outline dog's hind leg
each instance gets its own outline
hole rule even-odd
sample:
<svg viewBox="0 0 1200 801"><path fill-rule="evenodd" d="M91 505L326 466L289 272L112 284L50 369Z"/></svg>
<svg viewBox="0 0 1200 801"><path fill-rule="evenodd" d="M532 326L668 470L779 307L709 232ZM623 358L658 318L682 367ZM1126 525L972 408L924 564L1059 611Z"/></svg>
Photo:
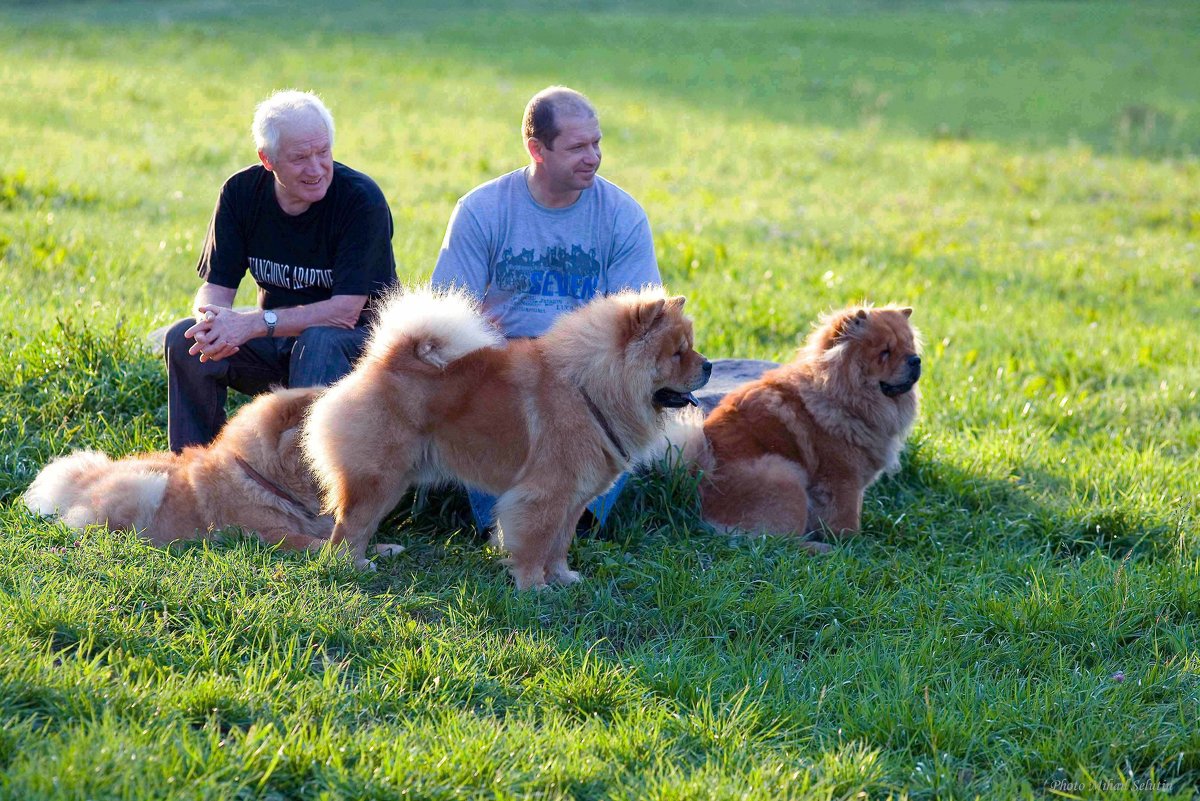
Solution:
<svg viewBox="0 0 1200 801"><path fill-rule="evenodd" d="M861 526L861 515L864 493L863 488L856 482L845 482L839 483L829 482L822 485L823 492L813 494L817 496L810 510L809 528L825 532L834 541L841 541L857 534Z"/></svg>
<svg viewBox="0 0 1200 801"><path fill-rule="evenodd" d="M723 530L741 530L750 534L804 535L808 527L808 509L807 476L799 465L777 456L769 455L752 460L721 463L701 481L702 510L706 521ZM803 539L800 546L812 553L827 552L831 546Z"/></svg>
<svg viewBox="0 0 1200 801"><path fill-rule="evenodd" d="M342 481L337 505L334 510L335 525L328 544L345 547L359 569L368 569L372 567L366 555L368 542L386 515L394 508L413 481L414 476L402 471L394 473L383 472L367 476L345 477Z"/></svg>
<svg viewBox="0 0 1200 801"><path fill-rule="evenodd" d="M544 588L549 583L565 584L577 581L579 577L567 568L566 555L574 525L582 512L582 506L573 502L564 504L563 499L570 491L565 488L559 491L525 485L516 487L503 494L497 502L498 544L510 554L506 561L519 590ZM563 533L569 528L570 534Z"/></svg>

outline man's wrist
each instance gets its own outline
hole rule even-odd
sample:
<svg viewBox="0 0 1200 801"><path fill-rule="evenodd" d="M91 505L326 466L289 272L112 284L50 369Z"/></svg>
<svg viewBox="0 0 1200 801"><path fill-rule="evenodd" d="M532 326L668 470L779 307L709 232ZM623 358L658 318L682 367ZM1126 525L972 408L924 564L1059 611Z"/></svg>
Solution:
<svg viewBox="0 0 1200 801"><path fill-rule="evenodd" d="M273 337L278 324L278 317L275 310L263 310L261 317L265 332L265 336L269 338Z"/></svg>

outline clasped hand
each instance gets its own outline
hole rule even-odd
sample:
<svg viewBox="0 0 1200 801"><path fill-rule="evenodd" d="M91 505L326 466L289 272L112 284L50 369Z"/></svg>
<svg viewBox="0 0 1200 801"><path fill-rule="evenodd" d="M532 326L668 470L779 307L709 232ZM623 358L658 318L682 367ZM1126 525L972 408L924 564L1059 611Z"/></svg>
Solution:
<svg viewBox="0 0 1200 801"><path fill-rule="evenodd" d="M226 358L238 352L242 344L253 336L253 321L247 324L247 316L226 307L211 305L202 305L197 310L197 322L184 332L184 337L196 340L187 353L194 356L199 355L201 362L216 361Z"/></svg>

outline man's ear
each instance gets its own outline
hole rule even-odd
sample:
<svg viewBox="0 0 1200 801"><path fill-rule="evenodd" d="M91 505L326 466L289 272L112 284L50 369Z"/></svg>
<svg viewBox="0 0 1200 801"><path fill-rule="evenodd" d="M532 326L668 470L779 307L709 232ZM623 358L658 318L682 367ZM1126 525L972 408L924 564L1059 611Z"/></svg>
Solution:
<svg viewBox="0 0 1200 801"><path fill-rule="evenodd" d="M539 164L544 161L543 146L540 140L530 136L525 142L527 150L531 158L534 162Z"/></svg>
<svg viewBox="0 0 1200 801"><path fill-rule="evenodd" d="M260 149L257 152L261 163L268 172L273 172L273 167L269 157L264 150Z"/></svg>

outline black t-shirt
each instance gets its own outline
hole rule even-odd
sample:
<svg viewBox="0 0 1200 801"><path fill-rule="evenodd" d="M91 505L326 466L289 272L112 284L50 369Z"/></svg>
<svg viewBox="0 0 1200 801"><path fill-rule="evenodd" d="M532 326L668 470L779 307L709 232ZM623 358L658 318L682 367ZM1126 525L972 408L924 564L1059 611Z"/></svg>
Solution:
<svg viewBox="0 0 1200 801"><path fill-rule="evenodd" d="M231 175L221 190L196 271L204 281L236 290L248 268L259 289L259 305L265 309L301 305L328 299L334 295L368 295L369 299L362 323L376 298L397 281L391 242L393 227L391 214L383 193L371 178L335 161L332 181L325 197L297 216L287 215L280 207L274 191L274 175L258 164Z"/></svg>

